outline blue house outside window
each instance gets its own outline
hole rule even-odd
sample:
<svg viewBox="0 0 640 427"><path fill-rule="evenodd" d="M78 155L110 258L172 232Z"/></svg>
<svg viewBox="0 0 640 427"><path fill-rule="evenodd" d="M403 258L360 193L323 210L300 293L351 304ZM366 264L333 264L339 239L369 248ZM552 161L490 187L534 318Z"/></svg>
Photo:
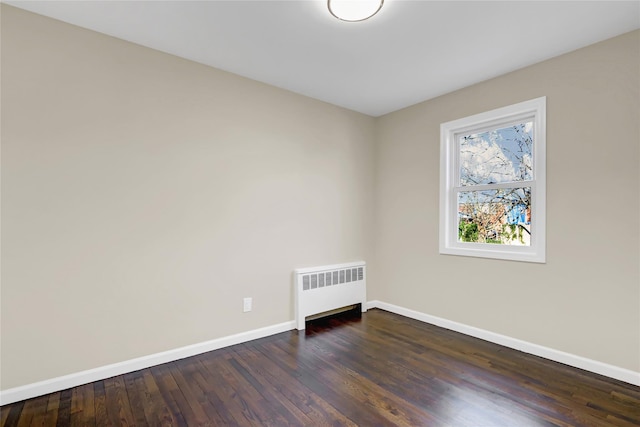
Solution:
<svg viewBox="0 0 640 427"><path fill-rule="evenodd" d="M522 224L528 224L531 222L527 221L527 210L525 205L520 204L514 206L508 211L507 216L507 223L511 225Z"/></svg>

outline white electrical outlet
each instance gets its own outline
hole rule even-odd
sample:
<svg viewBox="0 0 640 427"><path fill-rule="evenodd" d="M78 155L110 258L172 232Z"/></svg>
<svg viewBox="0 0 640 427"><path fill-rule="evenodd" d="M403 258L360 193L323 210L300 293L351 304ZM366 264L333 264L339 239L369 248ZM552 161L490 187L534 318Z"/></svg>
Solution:
<svg viewBox="0 0 640 427"><path fill-rule="evenodd" d="M252 299L251 297L247 297L243 299L243 312L248 312L252 311Z"/></svg>

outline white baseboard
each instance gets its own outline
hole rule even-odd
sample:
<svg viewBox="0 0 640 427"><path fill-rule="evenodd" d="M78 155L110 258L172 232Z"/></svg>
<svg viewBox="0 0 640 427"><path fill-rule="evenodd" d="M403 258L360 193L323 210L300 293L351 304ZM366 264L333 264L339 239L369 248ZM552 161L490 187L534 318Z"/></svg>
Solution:
<svg viewBox="0 0 640 427"><path fill-rule="evenodd" d="M295 320L204 342L96 368L22 386L0 391L0 405L4 405L100 380L204 353L210 351L295 329ZM467 325L380 301L375 300L367 302L363 310L374 308L378 308L410 318L458 332L511 348L632 384L640 387L640 373L535 344Z"/></svg>
<svg viewBox="0 0 640 427"><path fill-rule="evenodd" d="M0 391L0 405L4 405L81 385L146 368L196 355L237 344L295 329L295 321L290 321L208 341L133 359L93 369L83 371L22 386Z"/></svg>
<svg viewBox="0 0 640 427"><path fill-rule="evenodd" d="M375 300L367 303L367 308L378 308L407 317L461 333L517 350L605 376L635 385L640 387L640 373L579 356L539 345L467 325L383 302Z"/></svg>

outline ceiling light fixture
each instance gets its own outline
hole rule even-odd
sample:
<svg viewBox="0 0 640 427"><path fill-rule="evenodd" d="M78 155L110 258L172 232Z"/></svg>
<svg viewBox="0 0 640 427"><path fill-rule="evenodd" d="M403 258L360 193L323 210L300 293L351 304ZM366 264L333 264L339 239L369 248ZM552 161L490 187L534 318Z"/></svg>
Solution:
<svg viewBox="0 0 640 427"><path fill-rule="evenodd" d="M383 7L384 0L328 0L327 2L330 13L339 20L350 22L359 22L370 18L376 14Z"/></svg>

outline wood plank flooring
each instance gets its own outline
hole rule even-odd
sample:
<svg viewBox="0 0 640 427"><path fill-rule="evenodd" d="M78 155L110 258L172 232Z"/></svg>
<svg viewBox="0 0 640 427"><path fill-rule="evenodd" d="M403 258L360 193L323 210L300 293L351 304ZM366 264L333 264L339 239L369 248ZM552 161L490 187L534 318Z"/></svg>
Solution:
<svg viewBox="0 0 640 427"><path fill-rule="evenodd" d="M1 426L393 426L515 427L544 426L640 426L640 388L386 312L375 308L360 316L353 312L308 323L306 332L292 331L9 405L0 408Z"/></svg>

